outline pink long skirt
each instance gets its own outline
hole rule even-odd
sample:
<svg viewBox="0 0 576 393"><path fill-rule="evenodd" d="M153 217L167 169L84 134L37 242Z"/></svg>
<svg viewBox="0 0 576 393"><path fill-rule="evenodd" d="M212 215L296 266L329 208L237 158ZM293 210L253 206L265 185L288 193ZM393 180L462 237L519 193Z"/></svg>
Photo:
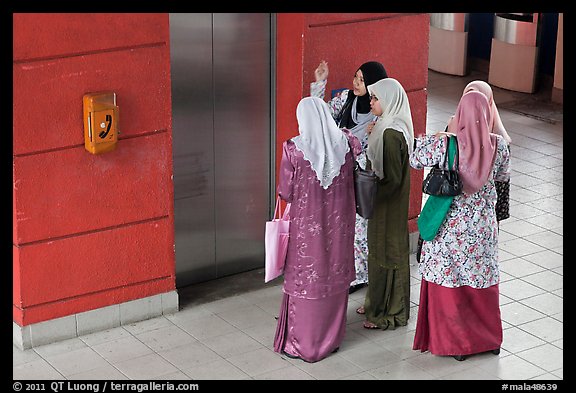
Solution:
<svg viewBox="0 0 576 393"><path fill-rule="evenodd" d="M482 289L477 289L467 286L455 288L448 288L423 280L421 281L420 300L417 323L413 347L414 350L429 351L435 355L469 355L499 349L502 342L502 327L499 303L499 290L497 285Z"/></svg>
<svg viewBox="0 0 576 393"><path fill-rule="evenodd" d="M321 299L302 299L284 294L280 311L274 342L274 351L280 353L285 352L290 355L299 357L308 362L315 362L324 358L334 351L338 349L345 335L347 306L348 302L348 289L336 295Z"/></svg>

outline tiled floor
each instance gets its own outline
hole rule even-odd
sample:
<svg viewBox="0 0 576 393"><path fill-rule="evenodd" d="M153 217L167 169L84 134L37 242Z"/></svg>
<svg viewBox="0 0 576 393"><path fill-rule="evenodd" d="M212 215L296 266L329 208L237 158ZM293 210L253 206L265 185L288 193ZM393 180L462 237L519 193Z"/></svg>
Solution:
<svg viewBox="0 0 576 393"><path fill-rule="evenodd" d="M411 290L412 316L408 325L392 331L367 330L362 327L362 318L353 311L362 303L365 289L350 296L347 333L339 352L313 365L273 353L272 345L281 297L280 280L263 285L263 273L259 270L199 285L180 291L181 312L23 351L13 348L13 378L18 380L31 379L167 379L469 379L508 380L563 379L563 123L553 124L501 109L503 121L512 138L511 218L502 222L500 230L501 289L501 309L504 331L501 355L484 354L473 356L462 362L412 350L419 297L419 279L413 255L411 260L412 274ZM453 113L464 86L472 79L485 79L485 75L473 73L465 77L448 76L430 71L428 94L428 132L443 129L449 116ZM523 95L495 88L496 103L504 102Z"/></svg>

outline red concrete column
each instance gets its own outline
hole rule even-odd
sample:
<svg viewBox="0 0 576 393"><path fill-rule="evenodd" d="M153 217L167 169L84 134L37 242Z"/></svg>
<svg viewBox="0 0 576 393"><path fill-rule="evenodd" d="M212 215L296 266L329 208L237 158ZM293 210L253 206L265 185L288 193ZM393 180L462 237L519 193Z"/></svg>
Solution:
<svg viewBox="0 0 576 393"><path fill-rule="evenodd" d="M278 176L278 170L282 152L282 144L285 140L298 135L298 125L296 117L296 108L300 100L304 95L302 88L303 79L302 71L303 67L305 19L304 14L288 14L278 13L276 21L276 44L277 48L276 59L276 180Z"/></svg>
<svg viewBox="0 0 576 393"><path fill-rule="evenodd" d="M174 247L169 27L167 14L28 14L14 14L13 81L13 320L22 326L175 290L175 262ZM100 155L92 155L84 149L82 111L82 97L85 93L108 90L116 92L120 110L119 123L120 134L117 150Z"/></svg>

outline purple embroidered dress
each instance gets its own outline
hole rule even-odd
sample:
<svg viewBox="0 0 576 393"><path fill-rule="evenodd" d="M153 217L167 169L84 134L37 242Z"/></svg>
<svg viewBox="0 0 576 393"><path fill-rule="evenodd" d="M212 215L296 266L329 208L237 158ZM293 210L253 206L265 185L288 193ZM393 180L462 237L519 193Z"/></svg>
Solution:
<svg viewBox="0 0 576 393"><path fill-rule="evenodd" d="M343 131L351 147L345 155L344 163L328 188L321 187L316 173L292 140L284 142L280 169L278 191L282 199L291 203L290 216L291 220L290 237L284 273L283 298L274 343L274 350L312 362L322 359L337 349L344 338L349 285L355 279L354 256L354 231L356 216L353 177L353 150L357 154L362 150L358 140L347 131Z"/></svg>

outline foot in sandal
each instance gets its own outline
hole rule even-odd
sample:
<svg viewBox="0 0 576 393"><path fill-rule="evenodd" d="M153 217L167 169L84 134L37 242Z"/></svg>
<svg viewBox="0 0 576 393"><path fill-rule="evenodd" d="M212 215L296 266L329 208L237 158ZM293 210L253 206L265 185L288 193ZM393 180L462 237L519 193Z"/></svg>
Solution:
<svg viewBox="0 0 576 393"><path fill-rule="evenodd" d="M369 329L379 329L378 325L375 324L371 322L367 321L365 321L363 325L364 328Z"/></svg>

